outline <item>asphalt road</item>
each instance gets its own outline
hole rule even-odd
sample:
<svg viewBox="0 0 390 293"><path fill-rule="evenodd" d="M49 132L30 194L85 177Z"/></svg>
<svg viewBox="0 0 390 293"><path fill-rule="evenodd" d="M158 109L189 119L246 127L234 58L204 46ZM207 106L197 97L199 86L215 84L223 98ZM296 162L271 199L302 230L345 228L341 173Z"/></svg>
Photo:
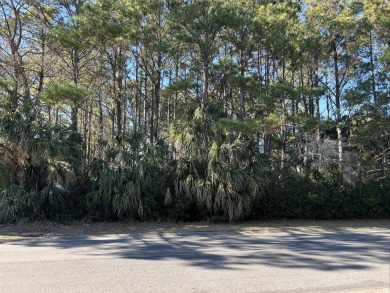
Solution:
<svg viewBox="0 0 390 293"><path fill-rule="evenodd" d="M0 292L173 292L382 292L389 292L390 284L390 229L358 229L349 231L341 230L278 230L263 232L216 232L169 234L160 233L145 235L121 235L6 239L0 240Z"/></svg>

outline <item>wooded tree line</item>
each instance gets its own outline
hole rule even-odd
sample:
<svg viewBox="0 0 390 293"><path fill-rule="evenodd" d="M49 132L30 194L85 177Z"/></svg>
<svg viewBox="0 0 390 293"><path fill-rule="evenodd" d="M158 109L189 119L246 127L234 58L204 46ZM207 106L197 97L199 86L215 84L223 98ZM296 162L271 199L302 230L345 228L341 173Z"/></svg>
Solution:
<svg viewBox="0 0 390 293"><path fill-rule="evenodd" d="M142 220L193 220L230 221L267 218L349 218L390 216L390 8L388 0L202 0L1 0L0 9L0 221L11 221L20 218L66 220L87 218L93 220L137 219Z"/></svg>

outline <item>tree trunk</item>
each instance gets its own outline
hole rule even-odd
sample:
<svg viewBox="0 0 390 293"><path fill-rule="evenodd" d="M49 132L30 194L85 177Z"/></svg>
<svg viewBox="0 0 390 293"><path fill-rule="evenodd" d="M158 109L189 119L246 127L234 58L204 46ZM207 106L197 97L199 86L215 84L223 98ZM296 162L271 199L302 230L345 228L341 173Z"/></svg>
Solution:
<svg viewBox="0 0 390 293"><path fill-rule="evenodd" d="M74 100L72 105L71 106L71 124L69 128L71 130L75 132L79 131L78 130L78 119L79 105L78 101ZM73 76L73 81L76 87L78 85L79 75L79 59L77 51L73 49L72 52L72 56Z"/></svg>
<svg viewBox="0 0 390 293"><path fill-rule="evenodd" d="M202 113L205 113L207 109L208 103L208 96L209 76L209 62L207 58L204 58L203 61L203 66L202 81L203 83L202 88L201 105L201 109Z"/></svg>
<svg viewBox="0 0 390 293"><path fill-rule="evenodd" d="M98 131L98 158L103 158L103 145L104 125L103 110L101 98L100 96L98 102L99 111L98 122L99 122Z"/></svg>
<svg viewBox="0 0 390 293"><path fill-rule="evenodd" d="M340 79L339 72L338 55L336 42L334 42L333 45L333 55L334 67L335 89L335 93L336 115L336 121L337 125L336 128L337 132L338 148L338 152L339 166L342 171L343 155L343 143L341 119L341 115L340 94Z"/></svg>
<svg viewBox="0 0 390 293"><path fill-rule="evenodd" d="M243 64L241 64L240 74L241 80L241 82L239 90L240 101L239 104L239 119L241 122L244 118L245 112L245 102L244 98L245 92L245 87L244 83L245 73L244 69L245 69ZM241 55L241 63L243 63L242 58L242 52Z"/></svg>
<svg viewBox="0 0 390 293"><path fill-rule="evenodd" d="M372 34L371 30L369 34L370 41L369 48L370 62L371 80L371 87L373 98L374 105L378 104L377 103L376 80L375 82L375 71L373 47Z"/></svg>
<svg viewBox="0 0 390 293"><path fill-rule="evenodd" d="M160 103L161 83L161 69L160 69L162 65L162 56L161 52L158 52L157 60L157 64L156 77L154 83L154 100L155 98L153 117L154 115L153 121L154 125L153 126L153 137L155 141L158 139L158 131L160 111Z"/></svg>

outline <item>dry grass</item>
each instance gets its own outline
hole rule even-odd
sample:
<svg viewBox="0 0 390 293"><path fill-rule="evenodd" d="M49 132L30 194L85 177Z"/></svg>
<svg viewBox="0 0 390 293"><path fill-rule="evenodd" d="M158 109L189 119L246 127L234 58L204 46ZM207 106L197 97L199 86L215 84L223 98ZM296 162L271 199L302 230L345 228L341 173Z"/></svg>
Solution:
<svg viewBox="0 0 390 293"><path fill-rule="evenodd" d="M337 293L390 293L390 289L363 289L361 290L345 291L341 291Z"/></svg>
<svg viewBox="0 0 390 293"><path fill-rule="evenodd" d="M382 219L380 220L328 220L324 221L304 220L286 220L249 222L234 224L211 224L206 222L186 223L173 223L169 222L157 223L133 222L126 223L122 222L99 222L86 224L77 222L66 224L42 221L38 222L20 222L16 224L4 224L0 225L0 238L17 236L30 237L34 237L56 235L91 235L114 234L139 234L161 232L169 233L192 232L234 231L258 231L294 229L297 230L321 230L344 229L371 229L375 228L390 229L390 219Z"/></svg>

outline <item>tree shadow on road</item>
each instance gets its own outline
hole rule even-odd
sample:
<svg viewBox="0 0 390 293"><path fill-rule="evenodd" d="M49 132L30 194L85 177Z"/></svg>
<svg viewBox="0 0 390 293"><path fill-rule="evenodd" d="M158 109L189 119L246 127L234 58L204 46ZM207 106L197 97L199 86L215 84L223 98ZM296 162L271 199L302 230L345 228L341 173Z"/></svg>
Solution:
<svg viewBox="0 0 390 293"><path fill-rule="evenodd" d="M187 265L211 269L219 269L240 270L252 265L260 265L284 268L301 268L326 271L357 270L369 269L379 264L389 263L390 250L390 230L383 230L372 233L358 231L348 231L342 230L320 231L290 230L264 233L222 232L177 233L173 234L158 233L151 235L118 235L114 237L104 236L97 237L89 236L46 238L29 239L25 238L11 241L12 244L25 246L33 248L44 247L51 247L69 250L80 255L91 257L113 257L152 261L173 259L182 261Z"/></svg>

